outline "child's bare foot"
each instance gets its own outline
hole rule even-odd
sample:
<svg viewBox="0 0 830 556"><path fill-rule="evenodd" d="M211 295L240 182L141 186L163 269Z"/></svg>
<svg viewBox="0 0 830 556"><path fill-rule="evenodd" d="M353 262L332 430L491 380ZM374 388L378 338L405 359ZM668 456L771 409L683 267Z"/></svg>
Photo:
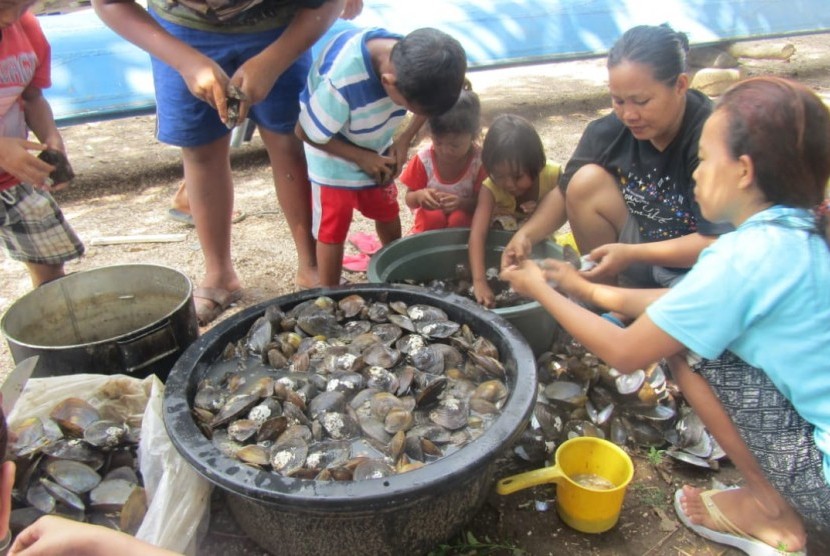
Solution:
<svg viewBox="0 0 830 556"><path fill-rule="evenodd" d="M749 491L743 488L718 491L705 491L687 485L683 487L683 494L680 499L682 510L692 523L720 532L731 534L741 533L755 538L774 548L785 552L802 550L806 543L806 534L801 520L792 508L764 508ZM729 523L735 530L729 530ZM725 519L718 519L718 514Z"/></svg>

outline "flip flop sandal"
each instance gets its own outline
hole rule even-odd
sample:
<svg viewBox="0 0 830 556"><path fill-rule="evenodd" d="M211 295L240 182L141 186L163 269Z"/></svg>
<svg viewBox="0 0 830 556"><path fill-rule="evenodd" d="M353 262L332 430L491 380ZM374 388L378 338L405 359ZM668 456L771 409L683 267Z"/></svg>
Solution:
<svg viewBox="0 0 830 556"><path fill-rule="evenodd" d="M746 533L736 526L717 506L711 496L722 491L715 489L702 492L700 496L709 515L713 521L721 530L715 530L693 523L683 511L681 500L683 493L683 489L679 489L675 492L674 505L677 516L684 525L702 537L715 542L736 548L751 556L804 556L806 552L788 552L779 550Z"/></svg>
<svg viewBox="0 0 830 556"><path fill-rule="evenodd" d="M378 251L382 246L380 240L374 235L362 232L354 232L348 237L348 241L358 249L363 254L371 255Z"/></svg>
<svg viewBox="0 0 830 556"><path fill-rule="evenodd" d="M177 222L184 224L189 227L193 227L195 226L193 218L191 214L175 208L170 208L168 211L168 218ZM243 211L238 210L233 212L232 223L238 223L245 219L248 215Z"/></svg>
<svg viewBox="0 0 830 556"><path fill-rule="evenodd" d="M187 225L185 226L194 227L194 223L192 215L190 214L175 208L170 208L168 211L168 218L175 221Z"/></svg>
<svg viewBox="0 0 830 556"><path fill-rule="evenodd" d="M244 291L240 288L232 292L222 288L198 287L193 290L194 303L196 308L197 323L201 326L205 326L214 320L233 304L241 299Z"/></svg>
<svg viewBox="0 0 830 556"><path fill-rule="evenodd" d="M295 282L294 287L295 285L295 291L305 291L313 289L322 288L322 287L319 283L315 285L303 285L299 283ZM339 283L341 285L346 285L351 283L345 276L341 276Z"/></svg>
<svg viewBox="0 0 830 556"><path fill-rule="evenodd" d="M366 272L371 258L368 254L362 253L356 255L344 255L342 265L345 270L356 272Z"/></svg>

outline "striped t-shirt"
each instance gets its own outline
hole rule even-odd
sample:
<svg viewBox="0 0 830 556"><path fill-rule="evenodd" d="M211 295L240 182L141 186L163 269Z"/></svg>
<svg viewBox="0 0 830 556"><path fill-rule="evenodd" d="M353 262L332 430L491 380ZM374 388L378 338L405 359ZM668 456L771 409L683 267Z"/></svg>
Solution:
<svg viewBox="0 0 830 556"><path fill-rule="evenodd" d="M394 103L384 91L379 77L374 71L366 44L370 39L385 38L402 39L400 35L378 28L345 30L331 40L317 58L309 73L307 84L300 97L301 107L299 122L308 138L315 143L324 144L334 137L381 154L391 145L394 133L406 114L406 109ZM318 185L342 188L359 189L376 187L374 180L354 163L328 154L305 142L305 149L310 180Z"/></svg>

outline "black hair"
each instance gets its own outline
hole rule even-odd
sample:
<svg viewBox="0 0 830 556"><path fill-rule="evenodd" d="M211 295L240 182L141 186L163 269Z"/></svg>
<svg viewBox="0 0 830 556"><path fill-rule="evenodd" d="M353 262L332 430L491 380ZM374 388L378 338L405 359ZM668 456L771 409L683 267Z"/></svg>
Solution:
<svg viewBox="0 0 830 556"><path fill-rule="evenodd" d="M395 86L404 98L418 109L422 115L431 116L442 114L451 108L456 101L463 86L466 70L466 54L460 43L448 34L433 28L422 28L413 31L396 43L391 52L390 59L394 68L396 81Z"/></svg>
<svg viewBox="0 0 830 556"><path fill-rule="evenodd" d="M532 124L527 120L519 116L511 114L505 114L497 117L490 126L485 137L482 148L482 162L489 174L498 163L507 162L514 171L519 171L535 177L539 175L546 163L546 157L541 139Z"/></svg>
<svg viewBox="0 0 830 556"><path fill-rule="evenodd" d="M643 25L634 27L625 32L621 38L617 40L609 53L607 64L609 70L625 61L637 63L649 66L652 70L655 80L673 87L680 75L688 70L687 59L689 48L688 39L684 33L674 31L667 23L657 26L651 26Z"/></svg>
<svg viewBox="0 0 830 556"><path fill-rule="evenodd" d="M431 133L438 136L453 133L468 133L475 138L479 135L481 126L480 118L481 110L480 100L477 94L472 91L472 87L468 80L465 80L464 86L456 102L449 110L440 115L434 116L429 119L429 124Z"/></svg>

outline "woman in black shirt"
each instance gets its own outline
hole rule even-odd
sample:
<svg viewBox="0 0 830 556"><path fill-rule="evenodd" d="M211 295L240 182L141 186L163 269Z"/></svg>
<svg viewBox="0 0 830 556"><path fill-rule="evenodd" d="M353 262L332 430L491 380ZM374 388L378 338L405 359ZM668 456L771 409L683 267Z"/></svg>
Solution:
<svg viewBox="0 0 830 556"><path fill-rule="evenodd" d="M609 87L614 112L589 124L566 168L558 188L546 197L531 219L518 231L506 249L503 261L505 265L525 257L533 243L542 240L564 224L565 212L581 252L600 264L586 275L591 279L609 281L624 271L626 285L642 287L669 286L693 264L701 250L729 226L713 225L702 218L693 197L694 182L692 174L697 166L697 145L703 123L711 112L711 101L700 92L690 90L686 61L688 42L685 36L664 25L633 27L615 43L608 57Z"/></svg>

